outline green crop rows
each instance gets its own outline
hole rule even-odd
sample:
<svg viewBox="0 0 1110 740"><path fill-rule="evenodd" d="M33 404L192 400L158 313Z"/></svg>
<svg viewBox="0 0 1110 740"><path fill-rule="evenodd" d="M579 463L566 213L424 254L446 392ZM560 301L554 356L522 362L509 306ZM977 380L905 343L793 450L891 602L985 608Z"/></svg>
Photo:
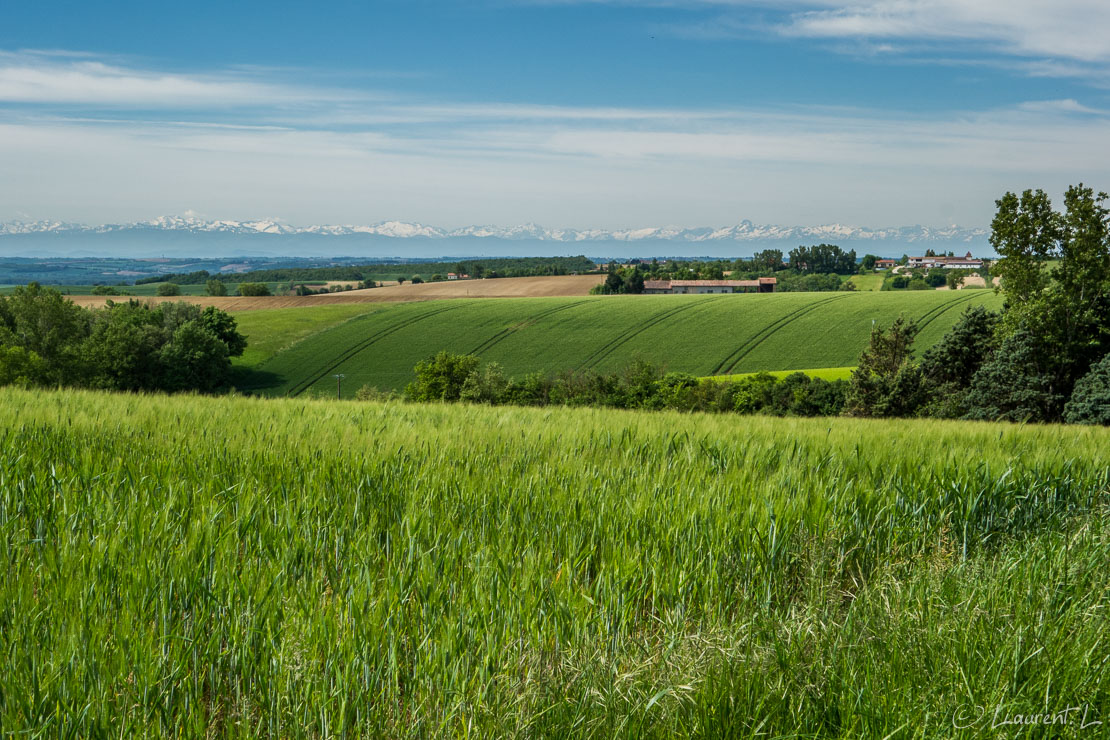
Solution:
<svg viewBox="0 0 1110 740"><path fill-rule="evenodd" d="M0 389L0 655L0 729L13 737L964 737L995 737L991 717L1089 706L1089 720L1110 721L1110 679L1106 671L1110 597L1110 530L1104 517L1110 483L1110 430L922 421L805 420L571 409L150 396ZM418 323L427 305L404 312Z"/></svg>
<svg viewBox="0 0 1110 740"><path fill-rule="evenodd" d="M957 319L964 307L980 302L996 308L1002 299L988 291L875 293L798 293L726 296L616 296L445 301L347 309L354 317L337 325L330 315L313 334L310 309L286 309L281 321L268 320L263 311L242 314L246 333L267 343L268 350L254 353L241 367L256 369L255 378L244 380L244 389L275 395L330 392L336 387L332 375L345 374L347 387L354 389L366 384L385 389L401 389L412 377L413 365L441 350L474 354L501 363L509 374L579 370L613 371L639 357L671 370L703 375L723 375L762 371L854 366L866 343L873 321L886 326L901 313L918 321L922 329L918 344L923 348L937 341ZM300 341L283 326L301 320Z"/></svg>

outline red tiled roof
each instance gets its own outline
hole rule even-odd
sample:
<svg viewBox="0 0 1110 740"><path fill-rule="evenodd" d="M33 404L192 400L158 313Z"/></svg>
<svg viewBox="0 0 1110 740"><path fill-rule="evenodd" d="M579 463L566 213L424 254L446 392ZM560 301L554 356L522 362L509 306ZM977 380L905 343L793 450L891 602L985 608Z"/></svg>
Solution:
<svg viewBox="0 0 1110 740"><path fill-rule="evenodd" d="M772 285L777 284L777 278L772 277L768 278L764 277L755 280L649 280L644 282L644 289L669 289L675 287L758 287L762 285Z"/></svg>
<svg viewBox="0 0 1110 740"><path fill-rule="evenodd" d="M757 280L674 280L669 283L673 287L757 287L761 284L777 284L777 278L760 278Z"/></svg>

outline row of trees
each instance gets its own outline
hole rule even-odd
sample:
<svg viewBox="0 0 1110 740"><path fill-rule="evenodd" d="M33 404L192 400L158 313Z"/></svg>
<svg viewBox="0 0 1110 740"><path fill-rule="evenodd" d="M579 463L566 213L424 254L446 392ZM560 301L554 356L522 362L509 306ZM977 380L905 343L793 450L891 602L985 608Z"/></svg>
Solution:
<svg viewBox="0 0 1110 740"><path fill-rule="evenodd" d="M847 388L846 381L827 381L796 372L781 380L765 372L733 381L705 380L687 373L665 372L648 362L636 361L621 371L607 374L592 372L565 372L552 376L534 372L521 378L507 377L498 362L482 364L476 356L441 352L415 366L415 380L404 389L403 398L413 401L445 401L532 406L593 406L628 409L672 409L686 411L756 413L804 416L837 415L843 410ZM376 400L388 397L368 387L359 390L358 398Z"/></svg>
<svg viewBox="0 0 1110 740"><path fill-rule="evenodd" d="M227 283L252 282L287 282L338 281L356 282L384 275L391 275L402 269L414 271L424 279L436 273L443 274L451 272L486 278L546 275L559 275L588 272L594 270L594 263L583 255L569 257L490 258L479 261L469 260L449 262L395 262L323 267L293 267L256 270L243 273L226 273L212 274L205 270L183 273L173 273L138 279L135 284L166 282L181 284L203 284L213 277Z"/></svg>
<svg viewBox="0 0 1110 740"><path fill-rule="evenodd" d="M1029 422L1110 423L1110 211L1104 206L1108 196L1081 185L1067 189L1062 213L1055 210L1043 190L1008 193L997 202L997 212L992 224L991 244L1002 257L992 269L1000 278L1005 301L1001 314L978 307L967 310L952 330L916 363L911 350L917 327L901 318L885 331L876 329L851 381L847 411L858 416L923 416Z"/></svg>
<svg viewBox="0 0 1110 740"><path fill-rule="evenodd" d="M74 304L57 291L31 283L0 299L0 385L13 384L28 387L82 387L123 391L195 391L212 393L230 386L231 357L241 355L247 344L232 316L212 307L204 308L181 302L152 305L131 301L124 303L109 303L105 309L87 310Z"/></svg>
<svg viewBox="0 0 1110 740"><path fill-rule="evenodd" d="M841 276L856 274L859 270L854 250L844 251L837 245L820 244L812 246L800 246L790 251L788 264L782 250L770 249L758 252L749 260L672 261L659 262L656 258L647 263L635 260L622 268L610 262L605 283L593 291L601 294L642 293L644 280L718 280L726 278L744 280L773 276L778 278L777 292L817 291L832 291L852 288Z"/></svg>

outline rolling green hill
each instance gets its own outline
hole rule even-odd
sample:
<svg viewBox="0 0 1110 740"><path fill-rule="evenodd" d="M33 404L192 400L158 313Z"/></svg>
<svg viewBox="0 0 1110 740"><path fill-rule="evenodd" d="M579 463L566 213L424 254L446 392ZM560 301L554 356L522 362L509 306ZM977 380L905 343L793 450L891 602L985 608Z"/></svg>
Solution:
<svg viewBox="0 0 1110 740"><path fill-rule="evenodd" d="M336 372L346 375L345 386L354 389L366 384L385 389L400 389L412 378L413 365L440 350L474 354L502 364L508 374L581 370L613 371L638 357L676 371L703 375L723 375L760 371L855 366L874 322L888 324L901 313L919 322L919 348L930 346L955 322L965 306L982 303L997 308L1002 299L989 291L933 291L897 293L797 293L727 296L614 296L442 301L368 307L351 318L337 314L319 322L320 330L312 332L313 319L298 319L296 309L274 319L260 311L240 319L253 344L269 348L252 354L239 366L253 377L242 377L241 388L271 395L298 395L305 392L331 392Z"/></svg>

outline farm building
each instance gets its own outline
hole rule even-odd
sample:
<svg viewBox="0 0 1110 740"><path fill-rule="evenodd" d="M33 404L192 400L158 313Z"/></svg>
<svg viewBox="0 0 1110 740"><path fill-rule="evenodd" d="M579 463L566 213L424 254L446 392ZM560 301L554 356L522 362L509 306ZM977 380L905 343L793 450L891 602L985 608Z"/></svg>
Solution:
<svg viewBox="0 0 1110 740"><path fill-rule="evenodd" d="M739 293L768 293L773 292L778 279L772 277L753 280L650 280L644 282L644 294L716 294Z"/></svg>
<svg viewBox="0 0 1110 740"><path fill-rule="evenodd" d="M891 259L878 259L875 263L875 267L881 269L887 269L895 267L898 263L897 260Z"/></svg>
<svg viewBox="0 0 1110 740"><path fill-rule="evenodd" d="M910 267L921 267L928 268L937 267L947 269L979 269L983 267L983 260L974 258L970 251L963 257L926 256L924 257L908 257L908 263Z"/></svg>

